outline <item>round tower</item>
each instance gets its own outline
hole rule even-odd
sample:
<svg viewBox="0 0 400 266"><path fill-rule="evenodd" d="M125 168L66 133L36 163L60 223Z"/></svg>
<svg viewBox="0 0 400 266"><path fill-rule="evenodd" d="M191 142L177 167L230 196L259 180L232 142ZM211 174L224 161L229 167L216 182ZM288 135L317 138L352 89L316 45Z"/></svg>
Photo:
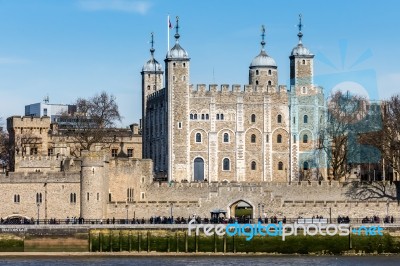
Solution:
<svg viewBox="0 0 400 266"><path fill-rule="evenodd" d="M167 54L165 61L166 65L166 83L168 110L168 179L178 181L183 179L187 179L190 175L189 149L190 145L189 116L189 100L190 90L189 85L190 75L190 59L187 52L179 45L179 18L176 16L176 25L175 44Z"/></svg>
<svg viewBox="0 0 400 266"><path fill-rule="evenodd" d="M265 28L262 24L262 30L261 38L262 36L261 46L261 50L259 54L252 61L249 68L249 84L256 86L265 86L274 87L278 85L278 79L277 66L275 60L266 53L265 48Z"/></svg>
<svg viewBox="0 0 400 266"><path fill-rule="evenodd" d="M85 219L102 219L107 218L108 187L109 187L108 177L105 165L105 154L102 152L94 152L84 150L86 151L82 151L81 178L81 190L80 197L81 209L81 216Z"/></svg>
<svg viewBox="0 0 400 266"><path fill-rule="evenodd" d="M148 127L146 112L147 112L147 100L148 96L162 89L163 76L163 72L162 67L154 57L154 51L155 53L154 44L154 35L155 34L151 33L151 50L150 48L151 58L144 65L141 72L142 78L142 144L142 154L143 158L151 158L150 144L149 133L147 129Z"/></svg>

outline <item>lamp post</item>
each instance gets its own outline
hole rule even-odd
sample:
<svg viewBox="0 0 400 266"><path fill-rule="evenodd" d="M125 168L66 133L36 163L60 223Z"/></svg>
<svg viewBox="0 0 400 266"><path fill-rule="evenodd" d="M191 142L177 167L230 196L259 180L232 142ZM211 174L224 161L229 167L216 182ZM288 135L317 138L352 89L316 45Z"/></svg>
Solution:
<svg viewBox="0 0 400 266"><path fill-rule="evenodd" d="M126 202L125 208L126 206L126 224L128 224L128 213L129 207L128 209L129 206Z"/></svg>
<svg viewBox="0 0 400 266"><path fill-rule="evenodd" d="M40 203L37 203L37 224L39 224L39 216L40 218L39 214L40 208Z"/></svg>
<svg viewBox="0 0 400 266"><path fill-rule="evenodd" d="M172 225L174 223L173 214L173 204L171 201L170 205L170 209L171 223Z"/></svg>

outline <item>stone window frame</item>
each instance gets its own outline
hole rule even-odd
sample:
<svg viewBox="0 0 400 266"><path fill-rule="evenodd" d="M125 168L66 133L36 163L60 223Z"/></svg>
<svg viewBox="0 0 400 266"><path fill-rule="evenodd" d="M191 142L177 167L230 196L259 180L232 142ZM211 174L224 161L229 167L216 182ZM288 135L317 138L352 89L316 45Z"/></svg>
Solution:
<svg viewBox="0 0 400 266"><path fill-rule="evenodd" d="M272 75L272 70L270 68L268 71L268 75Z"/></svg>
<svg viewBox="0 0 400 266"><path fill-rule="evenodd" d="M266 143L269 143L269 134L267 134L266 137Z"/></svg>
<svg viewBox="0 0 400 266"><path fill-rule="evenodd" d="M251 161L251 169L252 171L257 170L257 165L256 161Z"/></svg>
<svg viewBox="0 0 400 266"><path fill-rule="evenodd" d="M256 81L256 85L259 85L259 81L257 79Z"/></svg>
<svg viewBox="0 0 400 266"><path fill-rule="evenodd" d="M257 75L259 75L259 70L256 70L255 73Z"/></svg>
<svg viewBox="0 0 400 266"><path fill-rule="evenodd" d="M42 203L42 193L38 192L37 194L36 192L36 203Z"/></svg>
<svg viewBox="0 0 400 266"><path fill-rule="evenodd" d="M70 193L70 202L71 204L75 204L76 202L76 193Z"/></svg>
<svg viewBox="0 0 400 266"><path fill-rule="evenodd" d="M209 113L205 114L206 118L206 120L209 120L209 114L207 114Z"/></svg>
<svg viewBox="0 0 400 266"><path fill-rule="evenodd" d="M230 134L228 132L224 132L222 136L222 142L225 143L230 143ZM227 138L224 137L227 136Z"/></svg>
<svg viewBox="0 0 400 266"><path fill-rule="evenodd" d="M283 135L279 134L277 136L277 143L282 143L282 136Z"/></svg>
<svg viewBox="0 0 400 266"><path fill-rule="evenodd" d="M307 114L303 116L303 123L306 124L308 123L308 115Z"/></svg>
<svg viewBox="0 0 400 266"><path fill-rule="evenodd" d="M280 161L278 163L278 169L279 171L283 170L283 163L284 162Z"/></svg>
<svg viewBox="0 0 400 266"><path fill-rule="evenodd" d="M205 114L201 114L201 120L205 120Z"/></svg>
<svg viewBox="0 0 400 266"><path fill-rule="evenodd" d="M144 200L145 198L145 192L141 192L140 196L141 195L140 199L141 197L141 200Z"/></svg>
<svg viewBox="0 0 400 266"><path fill-rule="evenodd" d="M201 132L196 132L195 137L195 143L202 143L202 136Z"/></svg>
<svg viewBox="0 0 400 266"><path fill-rule="evenodd" d="M254 144L258 141L256 141L257 139L256 134L251 134L250 141L253 145Z"/></svg>
<svg viewBox="0 0 400 266"><path fill-rule="evenodd" d="M231 161L228 157L224 157L222 161L222 171L231 171ZM227 166L226 164L227 161ZM225 167L226 166L228 167Z"/></svg>
<svg viewBox="0 0 400 266"><path fill-rule="evenodd" d="M277 117L277 122L278 124L282 124L282 114L278 114Z"/></svg>
<svg viewBox="0 0 400 266"><path fill-rule="evenodd" d="M111 157L113 157L113 158L117 157L118 153L118 149L116 148L112 148L111 151Z"/></svg>
<svg viewBox="0 0 400 266"><path fill-rule="evenodd" d="M178 129L182 129L182 122L178 122Z"/></svg>
<svg viewBox="0 0 400 266"><path fill-rule="evenodd" d="M128 148L127 151L127 156L129 157L133 157L134 151L134 149L132 148Z"/></svg>
<svg viewBox="0 0 400 266"><path fill-rule="evenodd" d="M303 170L307 171L307 170L311 169L309 167L309 165L308 161L304 161L303 164Z"/></svg>
<svg viewBox="0 0 400 266"><path fill-rule="evenodd" d="M52 156L54 153L54 149L52 148L48 148L48 156Z"/></svg>
<svg viewBox="0 0 400 266"><path fill-rule="evenodd" d="M14 203L20 203L20 195L18 194L14 194Z"/></svg>
<svg viewBox="0 0 400 266"><path fill-rule="evenodd" d="M254 114L252 114L250 119L251 123L255 123L256 121L256 115Z"/></svg>
<svg viewBox="0 0 400 266"><path fill-rule="evenodd" d="M303 134L303 138L302 139L303 143L306 143L304 144L308 143L308 134Z"/></svg>
<svg viewBox="0 0 400 266"><path fill-rule="evenodd" d="M270 80L268 80L268 86L272 86L272 81Z"/></svg>

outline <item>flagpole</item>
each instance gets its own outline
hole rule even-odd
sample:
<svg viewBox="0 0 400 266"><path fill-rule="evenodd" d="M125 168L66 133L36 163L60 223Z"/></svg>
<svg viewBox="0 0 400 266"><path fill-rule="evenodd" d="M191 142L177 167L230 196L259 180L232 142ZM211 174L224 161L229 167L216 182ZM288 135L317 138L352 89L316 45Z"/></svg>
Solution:
<svg viewBox="0 0 400 266"><path fill-rule="evenodd" d="M168 14L167 21L167 53L169 52L170 48L170 39L169 41L170 35L170 18Z"/></svg>

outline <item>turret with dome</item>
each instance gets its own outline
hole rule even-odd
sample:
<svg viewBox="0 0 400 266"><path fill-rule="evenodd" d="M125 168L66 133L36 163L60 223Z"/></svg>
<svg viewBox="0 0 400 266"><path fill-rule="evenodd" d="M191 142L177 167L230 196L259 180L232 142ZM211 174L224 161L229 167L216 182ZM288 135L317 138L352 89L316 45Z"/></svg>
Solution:
<svg viewBox="0 0 400 266"><path fill-rule="evenodd" d="M265 28L263 24L261 32L262 31L261 38L262 36L261 46L261 50L259 54L253 59L249 67L249 84L257 86L276 86L278 81L277 74L277 65L274 59L267 54L265 50Z"/></svg>

